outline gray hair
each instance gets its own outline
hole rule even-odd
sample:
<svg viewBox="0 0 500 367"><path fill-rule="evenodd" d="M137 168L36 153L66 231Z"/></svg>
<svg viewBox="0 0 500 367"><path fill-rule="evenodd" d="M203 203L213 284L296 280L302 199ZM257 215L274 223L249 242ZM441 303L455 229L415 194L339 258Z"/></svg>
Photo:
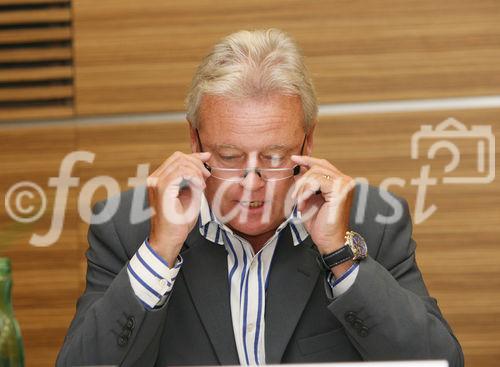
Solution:
<svg viewBox="0 0 500 367"><path fill-rule="evenodd" d="M294 41L283 31L276 29L249 31L243 30L229 35L216 44L210 54L205 57L194 75L186 100L187 118L195 128L199 128L198 114L199 106L204 95L215 95L233 98L247 98L263 96L276 92L286 95L295 95L300 96L304 115L304 128L307 133L316 120L318 108L314 88L300 52Z"/></svg>

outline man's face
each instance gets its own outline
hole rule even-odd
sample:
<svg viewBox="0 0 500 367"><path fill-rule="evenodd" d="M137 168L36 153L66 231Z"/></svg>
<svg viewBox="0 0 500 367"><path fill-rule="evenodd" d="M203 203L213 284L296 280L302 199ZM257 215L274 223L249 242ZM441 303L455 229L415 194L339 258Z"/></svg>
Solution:
<svg viewBox="0 0 500 367"><path fill-rule="evenodd" d="M212 167L225 168L290 168L286 171L291 177L274 182L266 182L254 172L250 172L241 182L226 181L213 177L208 178L205 194L212 208L219 218L225 216L230 220L225 223L233 230L251 236L258 236L274 230L289 213L285 213L286 206L285 201L288 192L295 180L292 174L292 169L295 165L289 157L293 154L299 154L305 137L302 106L299 96L286 96L277 94L263 98L235 100L217 96L205 96L200 106L199 115L200 122L199 137L203 150L213 153L207 164ZM196 131L191 129L191 141L193 151L199 151L199 144ZM312 139L308 136L302 154L310 154Z"/></svg>

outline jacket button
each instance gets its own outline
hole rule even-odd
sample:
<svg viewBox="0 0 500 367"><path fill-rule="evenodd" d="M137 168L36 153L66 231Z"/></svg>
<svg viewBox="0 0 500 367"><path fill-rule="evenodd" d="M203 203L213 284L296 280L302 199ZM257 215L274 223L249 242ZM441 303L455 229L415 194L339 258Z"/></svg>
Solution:
<svg viewBox="0 0 500 367"><path fill-rule="evenodd" d="M358 331L358 335L362 337L365 337L369 335L369 329L365 326L361 327Z"/></svg>
<svg viewBox="0 0 500 367"><path fill-rule="evenodd" d="M128 337L124 336L122 336L122 335L118 337L117 341L119 346L125 346L128 342Z"/></svg>
<svg viewBox="0 0 500 367"><path fill-rule="evenodd" d="M350 311L345 313L345 320L350 323L352 324L357 320L357 316L355 312Z"/></svg>
<svg viewBox="0 0 500 367"><path fill-rule="evenodd" d="M360 330L364 327L365 327L363 323L360 319L356 319L352 324L354 328L355 329L359 331Z"/></svg>
<svg viewBox="0 0 500 367"><path fill-rule="evenodd" d="M131 335L132 334L132 330L130 329L124 328L126 329L123 329L121 334L120 335L128 339Z"/></svg>
<svg viewBox="0 0 500 367"><path fill-rule="evenodd" d="M130 318L129 316L125 325L126 328L132 330L134 329L135 323L135 318L132 316L130 316Z"/></svg>

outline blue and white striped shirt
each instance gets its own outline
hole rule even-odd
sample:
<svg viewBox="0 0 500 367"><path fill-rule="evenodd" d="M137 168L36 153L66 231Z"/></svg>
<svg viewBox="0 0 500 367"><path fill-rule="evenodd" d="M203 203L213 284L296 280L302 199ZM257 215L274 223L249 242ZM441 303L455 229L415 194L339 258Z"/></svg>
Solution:
<svg viewBox="0 0 500 367"><path fill-rule="evenodd" d="M264 245L257 255L248 241L234 233L231 229L217 219L210 209L206 199L202 197L202 204L200 213L199 228L201 234L210 241L220 245L224 245L228 254L228 277L230 288L230 300L233 329L240 362L244 365L256 365L265 363L265 346L264 342L265 328L264 320L265 308L265 297L268 284L271 262L280 232L289 224L291 229L294 245L298 245L307 238L308 233L300 222L293 221L299 216L298 210L294 210L288 219L277 228L275 233Z"/></svg>
<svg viewBox="0 0 500 367"><path fill-rule="evenodd" d="M244 239L218 220L211 210L205 197L202 197L198 226L201 235L215 244L224 246L228 254L228 274L232 323L240 364L245 365L256 365L265 364L265 344L264 340L265 330L264 316L265 312L265 300L272 258L281 232L289 224L294 245L300 245L309 235L300 221L300 212L295 208L287 219L277 228L275 233L266 243L258 253L254 253L252 246ZM161 306L167 298L179 269L182 264L182 258L180 254L172 270L154 251L145 241L128 265L129 276L135 293L148 309ZM354 283L358 270L358 265L354 264L340 279L334 279L333 274L329 272L327 280L331 287L333 297L338 297ZM159 286L162 277L164 287ZM147 267L148 260L153 260ZM164 275L171 275L163 278Z"/></svg>
<svg viewBox="0 0 500 367"><path fill-rule="evenodd" d="M178 257L175 265L171 269L165 259L164 259L153 250L146 239L127 265L127 269L131 285L136 295L145 307L148 310L162 305L168 297L183 261L181 256Z"/></svg>

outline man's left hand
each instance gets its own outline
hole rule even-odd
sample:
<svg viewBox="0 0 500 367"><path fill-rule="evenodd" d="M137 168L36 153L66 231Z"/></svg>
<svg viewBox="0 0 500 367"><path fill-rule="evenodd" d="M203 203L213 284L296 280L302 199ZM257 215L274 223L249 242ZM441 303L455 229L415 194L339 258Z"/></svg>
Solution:
<svg viewBox="0 0 500 367"><path fill-rule="evenodd" d="M292 199L298 203L298 208L301 212L304 225L321 254L329 254L341 248L345 243L345 235L348 230L350 213L355 185L355 180L341 172L327 160L304 156L293 155L291 158L294 162L308 169L305 173L299 176L295 183ZM341 274L353 264L351 260L332 269L335 275Z"/></svg>

